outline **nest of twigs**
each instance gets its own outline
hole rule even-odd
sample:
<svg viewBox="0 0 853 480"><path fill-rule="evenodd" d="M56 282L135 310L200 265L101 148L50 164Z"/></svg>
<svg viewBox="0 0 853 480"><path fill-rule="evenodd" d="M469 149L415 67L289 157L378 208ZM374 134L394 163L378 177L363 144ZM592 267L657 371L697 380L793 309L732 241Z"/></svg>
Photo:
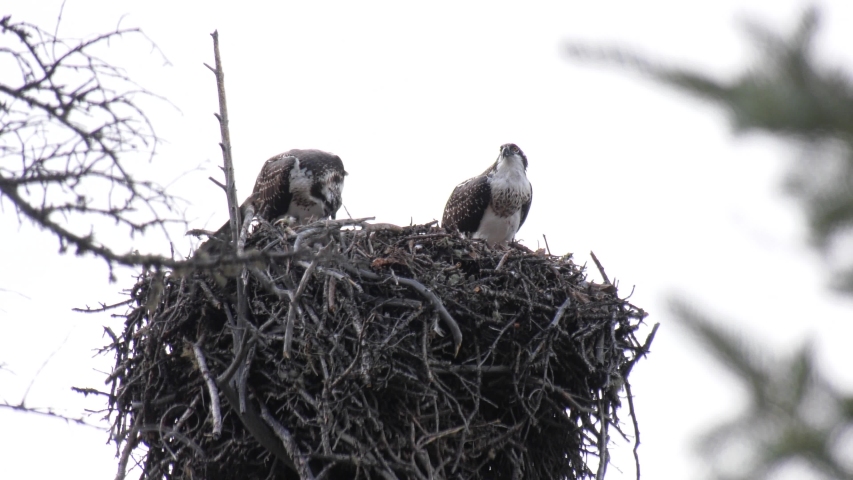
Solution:
<svg viewBox="0 0 853 480"><path fill-rule="evenodd" d="M618 296L614 285L592 283L569 257L558 257L516 245L501 249L458 237L431 225L396 227L349 222L320 222L293 230L262 224L250 235L245 249L256 259L248 264L190 273L143 274L131 291L132 303L124 331L111 346L116 358L110 407L123 470L137 462L143 479L415 478L506 479L588 478L597 475L609 438L619 427L620 392L634 363L649 349L634 336L645 314ZM246 284L239 294L238 278Z"/></svg>

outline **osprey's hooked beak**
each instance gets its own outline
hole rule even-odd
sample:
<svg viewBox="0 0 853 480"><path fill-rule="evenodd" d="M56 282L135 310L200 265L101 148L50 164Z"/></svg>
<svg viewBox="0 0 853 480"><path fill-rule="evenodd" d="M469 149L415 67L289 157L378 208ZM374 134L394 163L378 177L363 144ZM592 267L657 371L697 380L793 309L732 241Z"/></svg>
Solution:
<svg viewBox="0 0 853 480"><path fill-rule="evenodd" d="M500 153L502 157L511 157L516 155L523 156L521 150L515 144L509 143L501 146L500 149Z"/></svg>
<svg viewBox="0 0 853 480"><path fill-rule="evenodd" d="M498 159L498 163L501 163L502 159L510 159L516 157L520 160L525 170L526 170L527 166L527 161L526 157L517 145L509 143L501 146L500 149L500 156Z"/></svg>

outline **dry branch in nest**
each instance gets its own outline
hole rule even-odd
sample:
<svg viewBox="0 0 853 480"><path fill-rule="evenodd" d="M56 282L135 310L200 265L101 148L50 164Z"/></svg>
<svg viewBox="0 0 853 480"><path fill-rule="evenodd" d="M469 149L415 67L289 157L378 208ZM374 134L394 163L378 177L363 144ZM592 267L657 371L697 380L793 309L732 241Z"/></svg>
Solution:
<svg viewBox="0 0 853 480"><path fill-rule="evenodd" d="M116 369L110 374L113 430L121 454L120 477L129 462L138 462L144 479L288 479L292 478L471 479L537 479L601 477L610 434L619 430L619 394L635 361L649 349L634 336L646 313L618 297L614 286L587 281L583 269L566 257L555 257L512 244L508 249L491 249L481 242L463 239L428 224L394 228L363 224L341 229L346 222L326 222L285 230L263 223L249 236L245 248L263 251L270 257L236 272L142 275L130 293L134 306L126 316L126 329L109 348L116 354ZM246 279L246 317L237 314L235 276Z"/></svg>

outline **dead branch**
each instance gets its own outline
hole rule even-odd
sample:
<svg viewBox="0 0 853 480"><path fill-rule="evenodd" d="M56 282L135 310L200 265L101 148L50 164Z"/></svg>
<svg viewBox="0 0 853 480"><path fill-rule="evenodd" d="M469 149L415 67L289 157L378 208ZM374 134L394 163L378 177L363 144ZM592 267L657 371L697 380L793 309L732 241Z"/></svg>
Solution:
<svg viewBox="0 0 853 480"><path fill-rule="evenodd" d="M215 74L219 106L219 113L215 115L220 125L221 140L220 144L223 156L223 163L226 180L225 187L229 214L230 228L233 244L237 245L239 238L242 224L240 206L237 197L231 145L225 85L224 81L225 75L220 55L218 31L214 31L211 35L213 41L215 68L207 67Z"/></svg>
<svg viewBox="0 0 853 480"><path fill-rule="evenodd" d="M57 237L62 252L72 249L78 254L92 253L110 264L141 265L147 257L120 253L118 248L100 243L91 232L95 225L117 225L134 237L156 227L168 238L165 227L169 223L182 221L177 215L178 199L167 192L162 184L142 177L133 165L153 159L160 141L140 105L148 98L158 98L134 83L121 68L112 65L93 54L98 48L125 38L146 38L138 29L118 29L82 40L64 40L29 23L12 21L10 15L0 19L0 32L4 46L0 51L0 61L18 70L0 81L0 197L9 201L20 215Z"/></svg>
<svg viewBox="0 0 853 480"><path fill-rule="evenodd" d="M208 368L207 363L200 345L203 338L199 341L192 344L192 348L197 362L198 367L207 386L211 404L211 412L213 427L212 432L213 438L218 438L222 430L222 425L221 412L218 389L212 376Z"/></svg>

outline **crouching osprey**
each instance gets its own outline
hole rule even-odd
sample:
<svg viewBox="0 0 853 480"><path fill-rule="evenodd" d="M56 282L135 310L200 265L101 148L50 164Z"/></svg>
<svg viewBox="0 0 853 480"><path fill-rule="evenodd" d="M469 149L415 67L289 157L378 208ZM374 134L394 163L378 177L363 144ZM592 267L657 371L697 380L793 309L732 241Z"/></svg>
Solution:
<svg viewBox="0 0 853 480"><path fill-rule="evenodd" d="M291 217L298 223L307 223L311 221L328 218L334 219L337 211L342 206L342 190L346 173L341 158L331 153L313 149L293 149L268 159L264 164L256 180L252 194L241 204L241 211L245 214L249 205L253 206L257 217L271 222L281 217ZM212 237L212 239L201 246L198 251L209 250L213 244L228 243L231 238L230 223L226 222Z"/></svg>
<svg viewBox="0 0 853 480"><path fill-rule="evenodd" d="M455 188L446 204L442 219L442 226L448 230L457 230L474 238L484 239L490 245L507 244L515 235L526 219L532 202L532 187L526 176L528 161L523 152L515 144L505 144L500 147L500 154L496 162L480 175L467 180Z"/></svg>

